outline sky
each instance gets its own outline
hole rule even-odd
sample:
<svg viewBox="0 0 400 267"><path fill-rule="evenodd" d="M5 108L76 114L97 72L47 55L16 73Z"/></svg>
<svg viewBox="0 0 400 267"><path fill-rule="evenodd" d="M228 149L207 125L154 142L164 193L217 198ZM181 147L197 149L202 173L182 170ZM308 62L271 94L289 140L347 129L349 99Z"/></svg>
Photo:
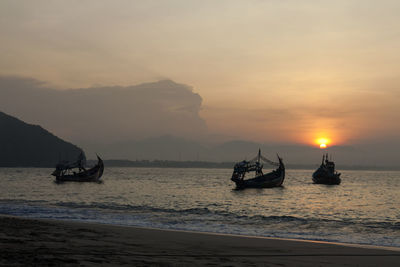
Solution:
<svg viewBox="0 0 400 267"><path fill-rule="evenodd" d="M108 90L132 88L139 84L166 81L185 87L181 93L189 95L193 121L181 121L181 115L170 120L182 131L173 134L196 138L198 131L225 140L238 139L263 142L315 145L315 139L324 137L330 140L329 145L356 145L384 143L388 146L400 144L400 51L400 1L382 1L368 0L303 1L275 0L166 1L96 0L44 1L4 0L0 2L0 73L3 83L11 80L28 81L57 92L69 89ZM73 139L72 135L53 123L47 123L56 134ZM114 117L126 114L126 125L135 112L133 108L117 112ZM180 97L168 107L174 109L186 101ZM8 110L21 115L22 105L16 104ZM121 121L119 134L113 136L123 139ZM163 130L149 127L153 135ZM30 112L31 121L38 114ZM145 131L140 131L142 136L150 134ZM121 101L110 96L110 101Z"/></svg>

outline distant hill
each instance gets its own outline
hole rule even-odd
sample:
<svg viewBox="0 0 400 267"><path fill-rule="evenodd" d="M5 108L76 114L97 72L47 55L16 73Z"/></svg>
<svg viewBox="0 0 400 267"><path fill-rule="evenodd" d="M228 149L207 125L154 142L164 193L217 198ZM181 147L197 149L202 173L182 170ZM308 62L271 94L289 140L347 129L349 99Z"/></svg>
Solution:
<svg viewBox="0 0 400 267"><path fill-rule="evenodd" d="M61 139L39 126L28 124L18 119L4 113L0 111L0 167L53 167L60 159L69 160L75 160L81 151L81 149L76 146Z"/></svg>
<svg viewBox="0 0 400 267"><path fill-rule="evenodd" d="M199 162L236 162L246 159L248 160L256 156L260 147L264 156L274 161L277 160L276 153L283 157L286 163L307 164L319 164L322 156L322 151L318 148L306 146L293 145L289 146L265 144L240 140L231 141L220 144L207 144L197 141L169 135L165 135L158 137L152 137L147 139L127 141L118 143L100 144L95 144L92 146L86 146L84 150L91 151L100 151L104 159L125 159L133 161L140 160L182 161ZM309 160L302 160L303 155L306 155Z"/></svg>
<svg viewBox="0 0 400 267"><path fill-rule="evenodd" d="M346 168L351 169L368 169L372 170L379 169L400 169L398 161L398 157L390 157L391 151L387 151L386 145L381 146L372 144L368 146L332 146L323 150L315 146L296 144L284 144L260 143L242 140L234 140L222 143L212 144L169 135L159 136L146 139L104 144L94 144L85 147L85 151L101 151L101 155L105 160L110 159L121 159L128 160L128 162L120 161L115 161L107 162L107 166L135 166L139 167L143 166L160 167L166 166L171 167L183 166L198 167L202 166L219 167L233 165L231 164L245 159L248 160L254 158L257 154L259 147L264 156L273 161L277 160L276 154L279 154L283 159L285 164L288 168L313 169L318 168L323 154L328 152L337 165L338 169ZM400 147L393 147L392 150L400 151ZM146 160L150 162L142 162Z"/></svg>
<svg viewBox="0 0 400 267"><path fill-rule="evenodd" d="M232 170L232 169L236 162L219 162L197 161L184 161L162 160L134 160L136 161L112 159L108 160L104 160L104 164L108 167L128 167L151 168L209 168L227 169ZM351 165L340 165L339 171L348 170L368 170L372 171L391 170L396 171L400 170L400 167L396 166L373 166ZM286 170L300 169L313 171L320 166L317 164L285 164ZM267 164L264 167L264 172L268 172L276 167ZM95 160L88 160L88 165L95 165L97 161Z"/></svg>

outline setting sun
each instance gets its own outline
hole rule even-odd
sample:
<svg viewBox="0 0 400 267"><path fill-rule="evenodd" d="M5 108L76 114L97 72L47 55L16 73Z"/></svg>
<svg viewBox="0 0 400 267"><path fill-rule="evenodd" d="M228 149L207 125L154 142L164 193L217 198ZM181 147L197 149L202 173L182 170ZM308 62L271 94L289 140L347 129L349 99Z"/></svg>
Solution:
<svg viewBox="0 0 400 267"><path fill-rule="evenodd" d="M316 138L316 143L318 144L321 149L323 149L327 148L327 146L330 142L330 140L326 138L318 138L317 140Z"/></svg>

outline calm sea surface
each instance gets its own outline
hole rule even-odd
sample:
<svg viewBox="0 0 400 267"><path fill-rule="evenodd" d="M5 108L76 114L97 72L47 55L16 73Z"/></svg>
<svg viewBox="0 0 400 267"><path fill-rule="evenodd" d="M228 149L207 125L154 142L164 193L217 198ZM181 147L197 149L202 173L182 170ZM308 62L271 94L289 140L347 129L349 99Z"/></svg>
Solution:
<svg viewBox="0 0 400 267"><path fill-rule="evenodd" d="M288 170L283 188L234 190L234 184L230 181L231 169L106 168L102 183L69 183L57 184L51 175L52 169L28 169L0 168L0 214L4 214L38 218L46 218L161 228L250 235L259 236L318 240L400 247L400 172L392 171L342 171L342 184L338 186L316 185L311 182L312 170Z"/></svg>

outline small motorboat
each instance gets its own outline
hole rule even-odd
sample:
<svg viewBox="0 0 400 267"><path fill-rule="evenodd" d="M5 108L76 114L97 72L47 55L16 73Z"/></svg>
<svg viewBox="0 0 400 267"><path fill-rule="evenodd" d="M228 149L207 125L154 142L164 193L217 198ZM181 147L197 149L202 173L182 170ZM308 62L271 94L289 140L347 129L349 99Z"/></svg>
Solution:
<svg viewBox="0 0 400 267"><path fill-rule="evenodd" d="M342 182L340 177L341 173L338 173L335 169L335 164L332 160L328 160L328 154L324 155L323 154L322 162L320 166L313 174L312 179L314 183L319 184L338 185Z"/></svg>

